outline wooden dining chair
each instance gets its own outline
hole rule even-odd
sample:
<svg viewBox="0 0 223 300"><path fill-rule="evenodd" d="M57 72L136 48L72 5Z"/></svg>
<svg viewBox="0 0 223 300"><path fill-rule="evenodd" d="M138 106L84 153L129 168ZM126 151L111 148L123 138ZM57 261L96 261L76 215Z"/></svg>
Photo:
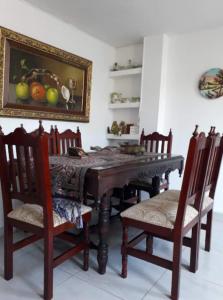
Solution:
<svg viewBox="0 0 223 300"><path fill-rule="evenodd" d="M69 129L68 129L61 133L60 134L58 130L56 125L55 128L55 132L57 149L57 153L60 155L65 154L68 152L68 148L71 147L76 147L81 148L82 146L81 133L79 129L79 127L77 127L77 131L75 132Z"/></svg>
<svg viewBox="0 0 223 300"><path fill-rule="evenodd" d="M212 155L209 162L208 173L205 184L205 192L201 212L201 229L205 231L205 251L210 251L211 247L211 238L212 226L213 210L215 193L219 174L222 159L223 151L223 136L221 137L219 133L215 133L215 129L216 128L212 127L209 133L209 138L213 139L213 144ZM178 190L170 190L166 193L168 200L175 201L179 202L180 191Z"/></svg>
<svg viewBox="0 0 223 300"><path fill-rule="evenodd" d="M55 129L54 129L52 124L51 127L51 128L49 133L45 131L43 126L42 124L42 120L39 120L39 127L35 130L30 133L34 135L40 135L44 133L47 137L48 139L48 151L49 155L56 155L58 151L57 150L56 140ZM22 123L21 126L23 127Z"/></svg>
<svg viewBox="0 0 223 300"><path fill-rule="evenodd" d="M0 159L1 163L0 174L3 200L4 222L4 247L5 251L4 264L4 278L9 281L13 276L13 252L18 250L40 239L44 240L44 299L47 300L51 299L53 295L53 269L66 260L81 251L84 251L84 270L88 270L89 246L89 239L88 226L91 216L91 208L81 205L80 209L83 220L84 235L84 239L81 241L65 232L69 229L74 228L75 224L67 221L64 217L60 217L53 209L53 200L51 194L51 180L48 156L48 138L46 134L37 135L29 134L22 128L17 128L14 132L7 135L0 135ZM58 256L53 258L53 241L55 237L61 238L67 240L75 245ZM26 232L31 232L32 236L13 243L13 227L16 227ZM13 199L19 200L20 205L15 207ZM74 213L73 209L70 213Z"/></svg>
<svg viewBox="0 0 223 300"><path fill-rule="evenodd" d="M123 228L122 257L122 277L127 278L127 256L130 255L168 269L172 271L172 278L171 299L177 300L179 296L180 270L182 247L183 243L191 248L190 261L190 270L194 273L197 269L197 250L199 243L200 215L201 203L204 190L204 186L207 174L208 163L210 159L212 146L213 143L211 139L206 138L204 133L197 134L197 126L190 141L183 180L180 195L179 202L173 201L169 201L166 195L166 191L148 200L143 201L121 213ZM154 255L150 244L151 238L156 237L173 242L173 260L168 260ZM128 242L128 231L129 227L137 228L143 231L143 232ZM135 249L135 246L144 239L146 239L146 250ZM186 235L192 229L192 236L191 241L189 244ZM193 207L190 205L193 203Z"/></svg>
<svg viewBox="0 0 223 300"><path fill-rule="evenodd" d="M140 141L140 145L144 145L146 152L155 153L167 154L171 154L172 148L172 143L173 137L171 129L170 130L168 135L164 135L157 132L154 132L150 134L146 135L145 136L144 129L143 129L141 134ZM138 193L139 199L141 199L141 191L144 191L149 193L151 197L156 195L157 191L154 191L152 183L153 178L138 178L140 179L134 181L130 183L130 186L135 188L136 189ZM169 186L169 172L166 172L163 177L160 178L160 183L159 190L168 190Z"/></svg>
<svg viewBox="0 0 223 300"><path fill-rule="evenodd" d="M113 200L112 205L116 210L121 211L141 201L141 191L148 192L151 198L157 194L157 186L155 191L153 185L153 178L144 177L140 177L131 181L128 185L123 188L115 188L113 195L114 199L119 199L119 202ZM164 135L157 132L154 132L150 134L145 135L143 128L141 135L140 140L140 145L144 146L146 151L152 153L170 154L172 149L172 141L173 137L171 128L168 135ZM160 183L158 190L167 190L169 187L169 172L167 172L159 179Z"/></svg>
<svg viewBox="0 0 223 300"><path fill-rule="evenodd" d="M0 125L0 135L4 135L3 130L2 132L2 127Z"/></svg>
<svg viewBox="0 0 223 300"><path fill-rule="evenodd" d="M210 251L211 247L211 238L212 226L213 210L215 193L221 164L223 152L223 135L221 138L219 134L215 134L213 130L212 134L212 137L214 140L212 159L211 159L209 167L209 172L206 180L205 187L205 192L201 213L201 220L202 218L203 220L206 215L206 223L201 223L201 229L206 231L205 232L205 251Z"/></svg>

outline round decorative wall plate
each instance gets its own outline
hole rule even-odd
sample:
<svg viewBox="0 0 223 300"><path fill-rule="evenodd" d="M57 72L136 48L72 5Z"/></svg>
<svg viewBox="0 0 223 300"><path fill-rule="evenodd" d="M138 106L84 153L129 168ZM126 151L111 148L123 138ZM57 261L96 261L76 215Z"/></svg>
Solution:
<svg viewBox="0 0 223 300"><path fill-rule="evenodd" d="M220 97L223 96L223 70L219 68L214 68L210 69L201 76L199 83L199 89L202 96L209 99L215 99Z"/></svg>

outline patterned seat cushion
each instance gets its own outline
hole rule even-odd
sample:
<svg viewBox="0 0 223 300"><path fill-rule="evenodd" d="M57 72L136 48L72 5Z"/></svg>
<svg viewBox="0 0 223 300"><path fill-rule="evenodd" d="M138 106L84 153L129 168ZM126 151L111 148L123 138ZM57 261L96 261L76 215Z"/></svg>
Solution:
<svg viewBox="0 0 223 300"><path fill-rule="evenodd" d="M17 220L25 222L43 228L43 210L42 206L34 204L24 204L20 206L11 211L8 215L8 217ZM53 219L54 227L56 227L68 221L64 218L62 218L57 214L53 211ZM81 205L81 213L82 215L92 210L91 208L87 206Z"/></svg>
<svg viewBox="0 0 223 300"><path fill-rule="evenodd" d="M162 196L162 194L160 194L160 198L165 197L165 199L172 201L177 201L177 202L179 201L180 191L181 190L169 190L165 192L165 196ZM211 204L213 204L214 200L210 197L207 194L204 198L203 205L202 209L204 210L206 208Z"/></svg>
<svg viewBox="0 0 223 300"><path fill-rule="evenodd" d="M128 209L121 213L121 217L125 217L146 223L164 227L167 228L173 229L175 223L178 206L178 202L169 200L165 198L165 194L168 192L164 192L148 200L143 201L140 203ZM185 226L197 216L198 214L197 210L192 207L188 205L186 211L184 225Z"/></svg>

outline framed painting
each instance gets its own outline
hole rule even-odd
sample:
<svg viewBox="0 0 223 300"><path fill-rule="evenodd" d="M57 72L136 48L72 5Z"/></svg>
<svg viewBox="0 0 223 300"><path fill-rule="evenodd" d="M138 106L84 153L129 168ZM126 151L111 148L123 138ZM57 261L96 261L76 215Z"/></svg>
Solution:
<svg viewBox="0 0 223 300"><path fill-rule="evenodd" d="M14 117L47 119L73 121L84 122L89 122L92 68L92 62L86 59L49 45L7 29L0 27L0 116Z"/></svg>

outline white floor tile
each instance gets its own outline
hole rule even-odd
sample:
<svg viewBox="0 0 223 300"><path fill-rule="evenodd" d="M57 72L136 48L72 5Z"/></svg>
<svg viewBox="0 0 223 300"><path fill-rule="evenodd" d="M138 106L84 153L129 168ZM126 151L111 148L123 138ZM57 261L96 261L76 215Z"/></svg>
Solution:
<svg viewBox="0 0 223 300"><path fill-rule="evenodd" d="M216 300L223 300L223 287L217 285L209 282L205 280L198 280L194 274L188 272L183 270L181 274L180 295L179 300L198 300L196 299L209 300L213 299ZM171 271L166 271L164 275L148 293L142 300L157 300L170 299L171 287Z"/></svg>
<svg viewBox="0 0 223 300"><path fill-rule="evenodd" d="M110 249L107 270L105 275L101 275L97 273L97 269L93 270L92 268L87 272L80 272L76 274L77 277L89 283L115 295L123 299L133 300L141 299L149 288L151 288L154 284L160 277L165 270L153 265L137 259L138 258L129 257L128 262L128 277L124 279L120 277L121 269L121 260L120 247L115 247ZM91 254L91 266L95 266L93 267L96 268L97 265L95 256L94 260Z"/></svg>
<svg viewBox="0 0 223 300"><path fill-rule="evenodd" d="M54 300L90 300L94 299L107 300L116 300L121 299L99 288L94 286L90 283L84 281L80 279L75 276L73 276L68 280L61 285L57 286L54 291Z"/></svg>
<svg viewBox="0 0 223 300"><path fill-rule="evenodd" d="M98 267L97 262L96 251L90 250L90 256L89 271L85 273L82 269L82 255L80 254L62 264L54 270L54 300L67 300L71 299L80 300L94 300L98 299L109 300L146 300L169 299L171 288L171 272L154 265L129 256L128 271L128 275L127 279L120 278L121 266L121 256L120 252L122 229L118 217L111 220L111 229L108 241L110 246L109 257L106 274L102 275L98 274L97 269ZM208 300L212 299L217 300L223 299L223 278L222 274L223 266L223 240L222 236L223 224L223 218L219 217L214 218L212 237L212 248L210 253L204 251L204 231L201 237L201 246L198 271L194 274L185 269L189 264L189 249L184 247L183 250L182 261L183 265L182 270L180 293L183 300L198 300L196 299ZM6 300L31 299L41 299L43 292L43 243L40 241L14 253L14 276L12 280L6 281L2 278L3 274L3 264L4 260L3 251L3 239L0 239L0 299ZM155 239L154 244L155 254L171 259L172 257L172 244L168 242ZM68 246L61 241L55 243L55 254L58 254ZM24 237L24 233L15 233L16 238ZM129 236L133 236L136 230L131 230ZM95 234L92 235L97 243L97 237ZM145 247L142 242L139 247Z"/></svg>

